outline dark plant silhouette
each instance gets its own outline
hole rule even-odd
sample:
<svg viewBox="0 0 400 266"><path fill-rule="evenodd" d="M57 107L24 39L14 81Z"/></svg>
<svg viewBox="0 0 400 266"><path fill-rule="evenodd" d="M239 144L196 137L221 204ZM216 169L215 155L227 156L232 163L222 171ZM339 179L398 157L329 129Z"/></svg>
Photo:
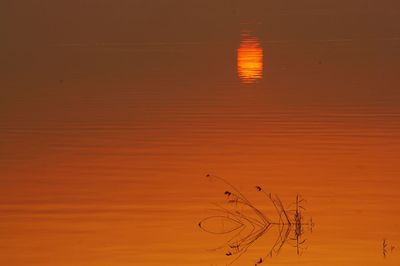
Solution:
<svg viewBox="0 0 400 266"><path fill-rule="evenodd" d="M218 180L230 187L229 191L223 192L227 198L226 202L227 206L217 205L220 215L210 216L203 219L198 224L201 229L209 233L216 234L233 234L224 244L214 249L215 250L225 249L225 256L231 256L234 258L227 264L229 265L233 263L237 260L260 238L268 232L274 227L278 229L278 233L276 239L264 255L257 259L255 265L261 264L267 259L278 255L284 245L289 245L296 248L297 255L301 255L303 250L307 248L305 245L306 241L303 237L305 225L312 232L314 224L311 218L308 223L304 223L303 212L305 209L303 205L304 201L298 194L296 197L296 201L286 208L278 196L264 191L262 187L258 186L255 187L258 192L263 193L268 201L272 203L278 218L274 220L261 211L256 207L236 188L231 183L220 177L211 175L207 175L207 177ZM219 221L223 227L215 230L209 228L208 223Z"/></svg>

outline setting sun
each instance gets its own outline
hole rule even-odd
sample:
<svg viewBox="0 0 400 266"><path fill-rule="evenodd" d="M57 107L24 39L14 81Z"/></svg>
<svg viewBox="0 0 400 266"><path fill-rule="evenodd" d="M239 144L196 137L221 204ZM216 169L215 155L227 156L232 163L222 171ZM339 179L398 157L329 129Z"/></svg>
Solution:
<svg viewBox="0 0 400 266"><path fill-rule="evenodd" d="M237 68L239 77L243 83L253 83L262 78L263 72L263 50L260 44L260 41L255 37L248 34L242 34L240 46L237 51Z"/></svg>

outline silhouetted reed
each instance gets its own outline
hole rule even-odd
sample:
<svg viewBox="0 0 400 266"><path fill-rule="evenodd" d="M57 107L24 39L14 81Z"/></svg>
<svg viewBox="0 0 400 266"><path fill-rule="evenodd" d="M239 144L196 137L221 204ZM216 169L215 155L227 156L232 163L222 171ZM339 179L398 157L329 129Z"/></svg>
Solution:
<svg viewBox="0 0 400 266"><path fill-rule="evenodd" d="M296 201L287 208L284 205L278 196L270 193L266 193L259 185L255 187L257 191L263 193L268 201L272 203L279 220L274 220L266 215L251 203L239 190L226 180L220 177L211 175L207 175L207 177L221 181L231 189L223 193L227 198L226 203L228 207L217 205L218 209L221 215L210 216L203 219L198 224L201 229L209 233L216 234L227 234L235 232L236 233L222 245L213 250L225 249L225 255L235 257L227 264L229 265L233 263L241 257L257 240L268 232L273 227L278 228L278 234L276 239L266 253L258 259L255 265L263 263L267 258L271 258L278 255L284 245L289 245L295 247L298 255L301 255L305 248L306 239L303 240L304 226L307 226L311 232L315 224L311 219L308 223L304 223L303 212L305 209L303 205L304 201L298 194L296 197ZM221 220L223 225L228 222L236 225L229 228L223 228L219 230L212 230L207 228L206 223L210 221L216 221Z"/></svg>

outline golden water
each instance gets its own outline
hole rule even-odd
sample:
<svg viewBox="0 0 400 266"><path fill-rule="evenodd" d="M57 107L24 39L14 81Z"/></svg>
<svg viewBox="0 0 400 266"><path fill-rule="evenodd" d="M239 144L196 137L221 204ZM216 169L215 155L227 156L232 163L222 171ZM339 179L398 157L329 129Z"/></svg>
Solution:
<svg viewBox="0 0 400 266"><path fill-rule="evenodd" d="M4 4L0 102L0 265L76 266L181 265L226 265L230 260L225 254L227 250L209 251L228 240L223 236L208 234L198 227L198 222L213 213L214 204L225 200L223 185L209 181L204 175L210 173L226 178L268 215L270 206L255 190L256 185L278 195L285 204L293 202L298 193L306 199L306 215L313 218L315 225L313 232L306 232L307 248L300 257L294 248L287 245L264 265L400 265L400 180L400 98L399 87L400 51L399 4L394 1L290 1L174 1L46 1L34 2L8 1ZM236 261L235 265L253 265L266 251L276 232L269 232ZM382 252L383 238L397 248L384 259Z"/></svg>

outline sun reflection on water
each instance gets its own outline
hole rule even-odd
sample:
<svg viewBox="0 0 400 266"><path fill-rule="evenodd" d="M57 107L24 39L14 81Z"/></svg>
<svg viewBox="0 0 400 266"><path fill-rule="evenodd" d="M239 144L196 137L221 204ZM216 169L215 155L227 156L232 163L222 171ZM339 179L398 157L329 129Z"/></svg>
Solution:
<svg viewBox="0 0 400 266"><path fill-rule="evenodd" d="M254 83L261 79L263 75L263 50L261 46L258 38L248 33L241 34L241 39L240 46L237 50L237 69L239 77L242 83L248 83L246 84Z"/></svg>

